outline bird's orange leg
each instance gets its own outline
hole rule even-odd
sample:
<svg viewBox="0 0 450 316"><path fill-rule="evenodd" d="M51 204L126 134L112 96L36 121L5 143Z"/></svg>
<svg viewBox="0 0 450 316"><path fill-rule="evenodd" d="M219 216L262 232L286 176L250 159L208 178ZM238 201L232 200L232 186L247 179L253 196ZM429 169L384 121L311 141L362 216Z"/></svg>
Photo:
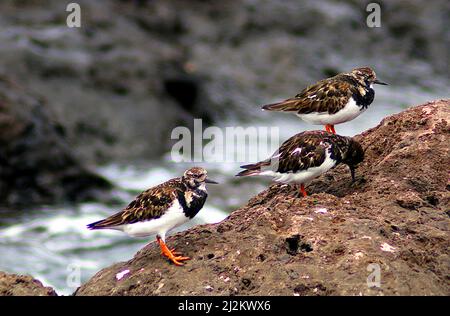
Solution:
<svg viewBox="0 0 450 316"><path fill-rule="evenodd" d="M176 265L178 266L182 266L184 264L180 261L190 260L190 258L188 257L181 256L181 253L177 252L173 249L169 249L162 239L158 236L157 237L157 241L161 249L161 253L170 260Z"/></svg>
<svg viewBox="0 0 450 316"><path fill-rule="evenodd" d="M325 124L325 129L326 131L331 133L336 134L336 132L334 128L334 125L328 124L326 126Z"/></svg>
<svg viewBox="0 0 450 316"><path fill-rule="evenodd" d="M301 184L300 191L302 193L303 197L306 197L307 195L307 193L305 189L304 184Z"/></svg>
<svg viewBox="0 0 450 316"><path fill-rule="evenodd" d="M336 133L334 126L335 125L330 125L331 129L331 131L333 134L337 134Z"/></svg>

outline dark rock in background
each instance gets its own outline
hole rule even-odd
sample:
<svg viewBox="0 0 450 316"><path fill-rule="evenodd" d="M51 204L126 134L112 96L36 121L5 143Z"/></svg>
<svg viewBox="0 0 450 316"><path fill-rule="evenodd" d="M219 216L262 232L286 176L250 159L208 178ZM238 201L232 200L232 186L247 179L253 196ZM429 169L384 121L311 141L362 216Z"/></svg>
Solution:
<svg viewBox="0 0 450 316"><path fill-rule="evenodd" d="M45 103L44 99L29 93L17 85L4 78L0 78L0 206L17 207L39 204L54 203L69 201L75 201L98 200L106 196L111 186L108 181L88 170L85 165L77 160L73 153L73 149L65 141L65 128L55 120Z"/></svg>
<svg viewBox="0 0 450 316"><path fill-rule="evenodd" d="M162 257L155 242L141 249L130 261L118 263L102 270L76 291L75 295L441 295L448 296L450 292L448 277L450 273L449 235L450 221L448 214L450 195L448 184L448 167L450 163L450 99L428 103L388 117L377 126L357 136L366 152L366 158L357 171L357 182L353 184L347 166L339 166L316 180L307 189L312 195L298 199L298 187L273 185L250 200L247 205L235 211L226 219L218 224L198 226L168 238L167 244L193 259L181 267L172 265ZM370 264L377 264L380 272L380 286L368 287L367 279L374 269Z"/></svg>
<svg viewBox="0 0 450 316"><path fill-rule="evenodd" d="M391 84L390 89L412 86L425 91L446 91L449 84L448 76L450 32L448 21L450 6L447 0L427 1L381 1L381 28L367 28L366 23L366 6L370 1L350 1L314 0L260 1L246 0L212 1L157 0L153 1L78 1L82 10L82 27L70 29L65 25L67 14L64 2L53 0L38 1L2 1L0 5L0 71L30 90L44 95L66 131L69 142L83 160L93 162L148 160L159 156L171 147L170 133L175 126L192 124L192 116L218 122L225 118L250 120L261 116L258 105L293 95L308 84L341 71L364 65L373 66L381 78Z"/></svg>

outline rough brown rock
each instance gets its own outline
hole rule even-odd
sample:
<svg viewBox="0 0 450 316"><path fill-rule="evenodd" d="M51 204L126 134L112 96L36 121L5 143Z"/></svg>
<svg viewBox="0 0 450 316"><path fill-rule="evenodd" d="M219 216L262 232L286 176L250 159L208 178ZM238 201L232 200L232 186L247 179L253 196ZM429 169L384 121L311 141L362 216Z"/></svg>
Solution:
<svg viewBox="0 0 450 316"><path fill-rule="evenodd" d="M41 282L29 276L24 275L8 274L0 271L0 296L57 296L56 292L51 287L47 287L43 286Z"/></svg>
<svg viewBox="0 0 450 316"><path fill-rule="evenodd" d="M357 136L366 150L366 159L357 172L357 182L352 185L349 171L342 165L313 182L307 189L312 194L306 198L295 198L297 188L274 185L250 200L247 205L233 212L226 220L214 225L202 225L168 238L168 243L192 258L184 267L176 267L163 259L155 242L146 246L129 261L116 264L99 272L90 280L76 291L75 295L450 295L449 216L450 188L448 174L450 162L450 100L440 100L416 107L386 118L376 127ZM379 265L381 272L381 287L368 288L366 281L370 273L367 269L370 263ZM118 281L116 274L125 270L131 270Z"/></svg>

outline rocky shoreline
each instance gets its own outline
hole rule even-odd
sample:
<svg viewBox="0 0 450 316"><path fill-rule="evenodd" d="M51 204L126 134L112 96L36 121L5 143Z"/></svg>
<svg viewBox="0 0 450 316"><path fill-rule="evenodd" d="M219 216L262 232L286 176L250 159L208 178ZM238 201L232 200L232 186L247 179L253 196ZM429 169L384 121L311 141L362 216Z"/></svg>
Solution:
<svg viewBox="0 0 450 316"><path fill-rule="evenodd" d="M129 261L117 263L100 271L76 291L73 295L449 295L450 257L449 253L450 193L448 170L450 163L450 99L427 103L385 118L378 126L356 136L366 150L366 159L357 171L357 183L351 184L349 171L342 165L314 181L308 188L312 195L305 198L296 198L296 187L273 185L250 200L248 204L235 211L226 219L218 224L198 226L168 238L168 243L193 258L182 268L167 263L160 255L158 247L153 242L143 248ZM11 280L8 291L0 291L3 295L16 293L17 281ZM380 281L379 286L368 287L368 277L370 282ZM0 284L6 284L5 275L0 275ZM379 278L372 273L380 271Z"/></svg>
<svg viewBox="0 0 450 316"><path fill-rule="evenodd" d="M30 276L13 274L8 274L0 271L0 296L57 296L56 292L51 287L47 287L43 286L41 282L35 279Z"/></svg>

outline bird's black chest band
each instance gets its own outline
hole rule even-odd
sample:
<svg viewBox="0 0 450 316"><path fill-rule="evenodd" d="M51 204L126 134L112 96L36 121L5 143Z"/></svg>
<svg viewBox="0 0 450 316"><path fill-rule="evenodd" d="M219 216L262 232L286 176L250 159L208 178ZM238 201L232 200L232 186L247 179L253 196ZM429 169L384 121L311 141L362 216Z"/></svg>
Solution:
<svg viewBox="0 0 450 316"><path fill-rule="evenodd" d="M354 93L353 98L354 98L357 105L361 107L361 110L366 109L367 109L369 105L373 102L375 94L373 89L367 86L365 95L363 96L358 92Z"/></svg>
<svg viewBox="0 0 450 316"><path fill-rule="evenodd" d="M191 219L196 216L196 214L200 211L203 206L205 202L207 197L207 193L201 190L197 190L193 191L193 194L190 203L186 200L186 196L183 192L178 195L180 204L181 205L186 216L187 217Z"/></svg>

